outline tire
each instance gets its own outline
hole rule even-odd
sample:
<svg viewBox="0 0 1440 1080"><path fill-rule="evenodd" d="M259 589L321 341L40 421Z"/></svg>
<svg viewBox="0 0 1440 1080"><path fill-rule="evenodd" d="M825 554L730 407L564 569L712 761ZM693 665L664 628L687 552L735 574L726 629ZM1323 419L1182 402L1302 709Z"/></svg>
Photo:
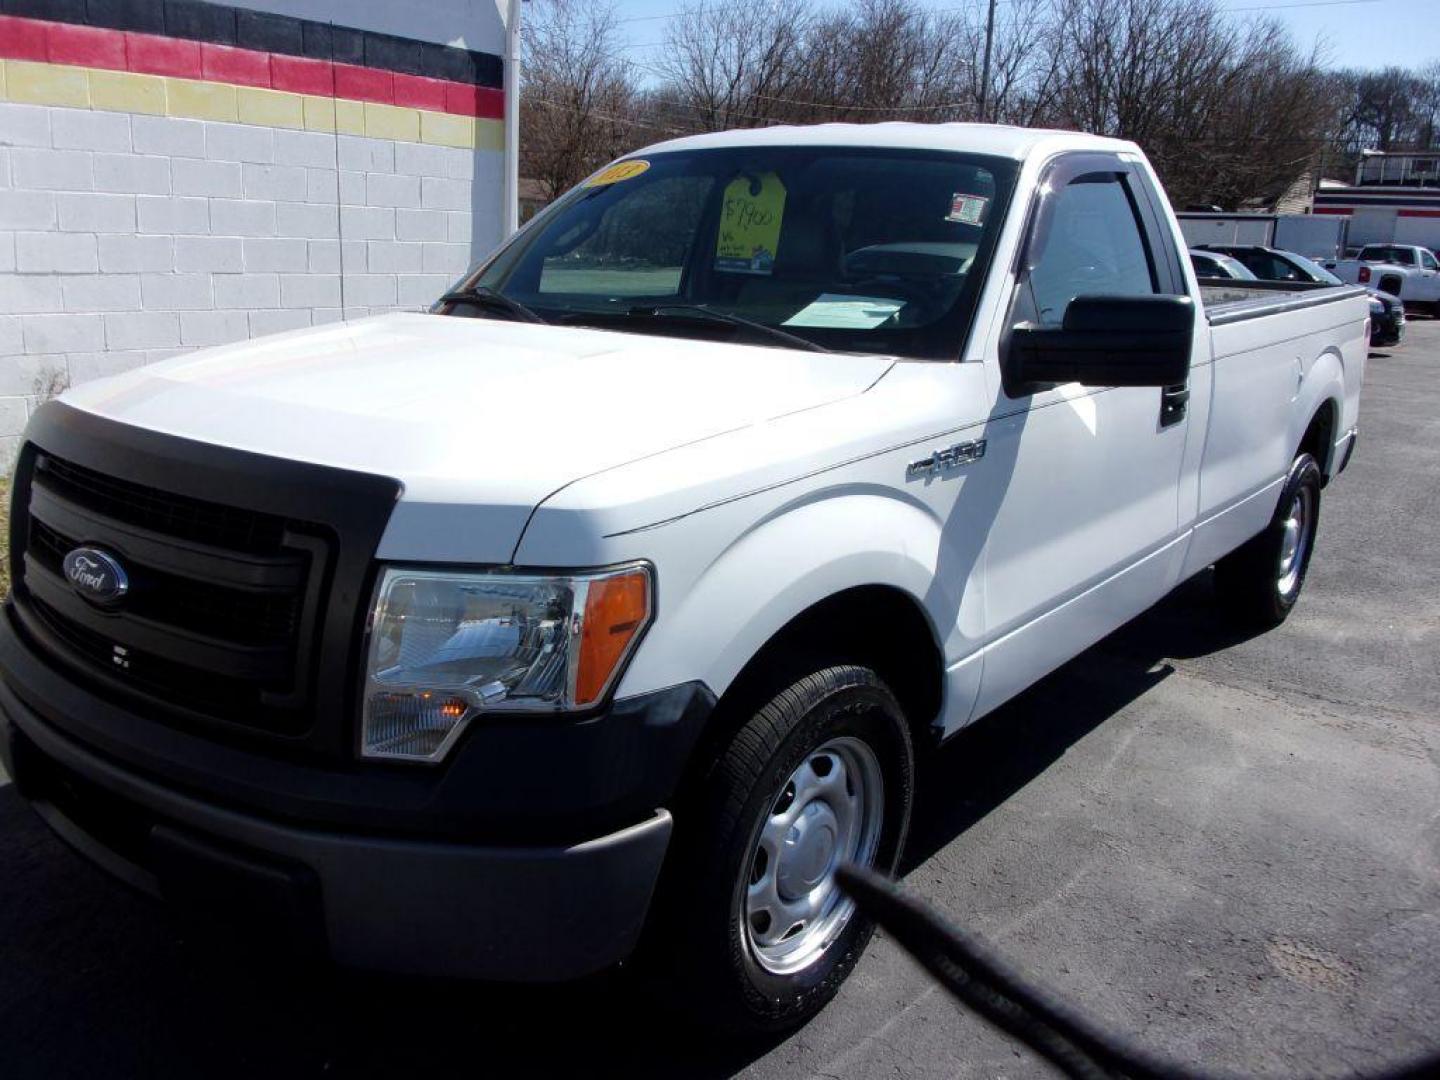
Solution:
<svg viewBox="0 0 1440 1080"><path fill-rule="evenodd" d="M753 713L724 745L686 820L678 819L675 857L661 919L664 949L686 1005L702 1023L746 1034L782 1031L804 1023L830 1001L861 955L874 928L834 886L833 867L846 859L892 874L904 843L913 799L913 750L908 725L897 700L872 670L857 665L825 667L790 684ZM788 938L781 927L808 898L826 899Z"/></svg>
<svg viewBox="0 0 1440 1080"><path fill-rule="evenodd" d="M1274 518L1265 530L1215 564L1215 585L1222 607L1235 623L1251 629L1269 629L1285 621L1299 599L1313 550L1319 519L1322 472L1310 453L1300 453L1294 461L1281 492Z"/></svg>

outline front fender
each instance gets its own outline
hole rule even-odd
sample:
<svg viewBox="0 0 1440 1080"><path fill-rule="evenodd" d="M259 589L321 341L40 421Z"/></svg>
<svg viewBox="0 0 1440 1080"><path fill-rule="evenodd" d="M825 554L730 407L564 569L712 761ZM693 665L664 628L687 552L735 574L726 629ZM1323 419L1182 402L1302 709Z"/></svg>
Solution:
<svg viewBox="0 0 1440 1080"><path fill-rule="evenodd" d="M877 486L853 485L799 497L777 506L751 524L735 529L734 538L693 568L688 581L675 582L675 560L661 566L662 593L678 585L685 591L671 606L662 598L661 615L622 682L621 693L635 693L691 678L700 678L719 696L753 656L791 620L828 597L857 586L889 586L912 598L923 610L943 656L964 649L966 636L980 636L981 598L966 595L967 574L946 579L940 573L943 527L928 505L901 492ZM737 507L711 510L665 527L662 550L692 551L704 546L704 536L734 526ZM964 601L966 619L957 618Z"/></svg>

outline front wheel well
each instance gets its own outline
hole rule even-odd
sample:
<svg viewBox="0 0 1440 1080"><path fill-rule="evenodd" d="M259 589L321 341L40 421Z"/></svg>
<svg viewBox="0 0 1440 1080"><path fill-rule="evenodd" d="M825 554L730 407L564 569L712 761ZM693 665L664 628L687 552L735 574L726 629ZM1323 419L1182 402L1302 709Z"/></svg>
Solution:
<svg viewBox="0 0 1440 1080"><path fill-rule="evenodd" d="M925 736L938 715L942 701L944 661L928 618L916 599L894 587L874 585L851 588L825 598L791 619L756 652L722 694L715 714L694 755L689 774L705 773L729 737L761 706L782 689L819 668L846 662L873 669L899 700L918 745L923 745Z"/></svg>

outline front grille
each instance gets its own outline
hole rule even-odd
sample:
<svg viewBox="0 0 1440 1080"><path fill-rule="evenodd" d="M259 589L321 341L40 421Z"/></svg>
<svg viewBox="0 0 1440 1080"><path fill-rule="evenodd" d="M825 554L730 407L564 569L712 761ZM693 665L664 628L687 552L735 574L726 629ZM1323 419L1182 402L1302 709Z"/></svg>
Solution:
<svg viewBox="0 0 1440 1080"><path fill-rule="evenodd" d="M302 735L310 723L308 658L314 638L321 576L333 553L322 526L173 493L107 475L44 452L33 454L16 600L34 630L46 636L58 656L116 693L138 695L169 710L274 734ZM115 555L129 576L129 590L117 606L100 607L74 592L62 571L65 554L80 546L94 546Z"/></svg>
<svg viewBox="0 0 1440 1080"><path fill-rule="evenodd" d="M126 721L120 726L139 735L149 724L267 754L348 765L353 761L365 608L373 590L376 552L402 489L395 479L168 435L51 401L32 415L13 477L10 561L12 580L11 624L37 656ZM86 545L100 549L120 562L129 578L129 591L110 607L89 602L63 575L65 555ZM46 719L84 743L93 738L95 716L51 712Z"/></svg>
<svg viewBox="0 0 1440 1080"><path fill-rule="evenodd" d="M37 462L37 472L43 474L45 485L69 500L110 518L178 539L195 541L247 552L275 551L281 547L286 521L274 515L238 509L211 502L163 492L77 466L46 454Z"/></svg>
<svg viewBox="0 0 1440 1080"><path fill-rule="evenodd" d="M141 581L127 609L137 614L201 633L213 634L249 644L288 640L297 628L301 598L294 591L257 593L240 591L153 571ZM32 515L28 550L42 566L59 576L65 555L83 542L80 537L63 535Z"/></svg>

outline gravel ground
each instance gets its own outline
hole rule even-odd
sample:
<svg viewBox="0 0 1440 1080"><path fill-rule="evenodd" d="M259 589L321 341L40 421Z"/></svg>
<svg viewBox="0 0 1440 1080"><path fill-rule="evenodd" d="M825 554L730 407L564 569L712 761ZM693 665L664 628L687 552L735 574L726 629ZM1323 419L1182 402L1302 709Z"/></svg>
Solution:
<svg viewBox="0 0 1440 1080"><path fill-rule="evenodd" d="M1405 346L1371 356L1357 459L1325 495L1321 531L1305 599L1284 628L1239 640L1214 618L1208 580L1200 578L947 746L926 774L905 883L1097 1019L1178 1060L1247 1075L1351 1075L1440 1044L1440 424L1440 323L1415 320ZM8 1077L374 1076L595 1075L714 1077L1022 1077L1051 1075L1043 1064L956 1007L889 940L878 939L835 1003L802 1031L767 1045L741 1045L691 1029L625 976L553 991L330 977L190 938L179 924L74 857L25 810L11 787L0 787L0 1073Z"/></svg>

